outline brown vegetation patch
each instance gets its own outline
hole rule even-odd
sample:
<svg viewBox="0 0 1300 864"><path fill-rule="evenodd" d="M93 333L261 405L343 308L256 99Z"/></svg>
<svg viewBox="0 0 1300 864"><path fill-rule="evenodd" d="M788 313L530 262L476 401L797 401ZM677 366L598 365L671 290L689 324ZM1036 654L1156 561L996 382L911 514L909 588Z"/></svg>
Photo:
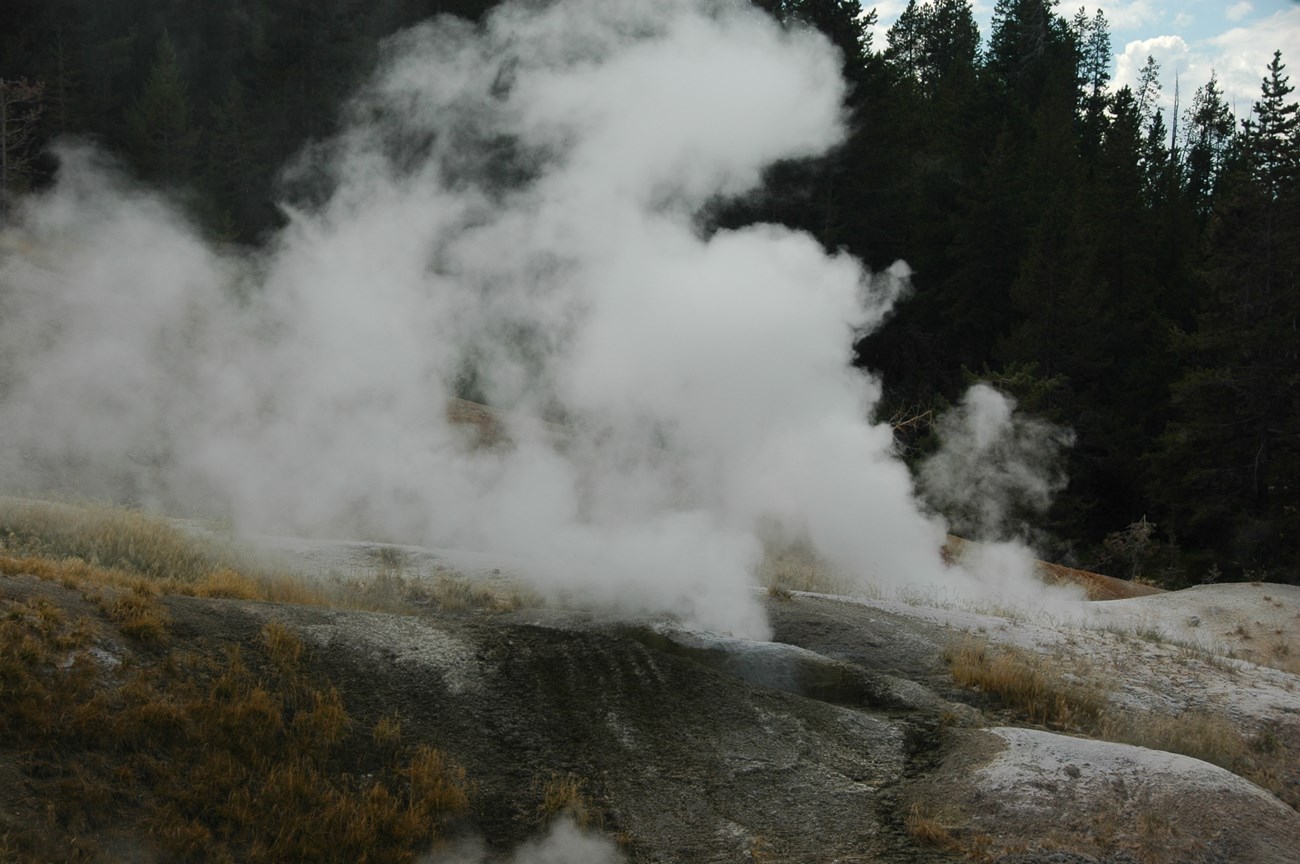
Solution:
<svg viewBox="0 0 1300 864"><path fill-rule="evenodd" d="M1078 585L1084 589L1087 599L1095 601L1122 599L1164 593L1163 589L1141 582L1121 579L1101 574L1075 569L1052 563L1040 561L1035 563L1038 575L1048 584Z"/></svg>
<svg viewBox="0 0 1300 864"><path fill-rule="evenodd" d="M1008 647L994 647L984 640L969 639L949 649L944 654L954 681L962 686L974 688L997 698L1008 708L1026 717L1030 722L1061 729L1077 730L1094 726L1105 710L1106 703L1104 693L1096 684L1080 676L1068 675L1038 655Z"/></svg>
<svg viewBox="0 0 1300 864"><path fill-rule="evenodd" d="M426 612L506 612L541 602L536 595L521 586L501 580L478 580L440 569L427 576L413 577L403 571L402 553L393 547L376 547L374 571L349 578L313 578L269 568L211 539L183 532L165 520L131 509L93 505L68 505L31 501L0 500L0 575L30 575L87 592L98 592L135 638L147 641L160 638L160 623L149 620L163 612L156 608L150 616L144 597L164 595L250 600L407 614Z"/></svg>
<svg viewBox="0 0 1300 864"><path fill-rule="evenodd" d="M149 654L110 655L98 633L129 633L154 599L130 592L105 606L103 619L74 618L49 599L0 597L0 762L17 765L24 790L5 802L46 802L46 810L14 813L0 824L6 861L88 860L106 854L99 841L116 831L128 830L164 860L218 862L410 861L428 848L446 819L468 810L472 788L465 771L441 751L423 744L405 748L389 734L382 752L370 744L335 686L302 671L304 646L290 628L272 621L251 644L215 652L170 650Z"/></svg>

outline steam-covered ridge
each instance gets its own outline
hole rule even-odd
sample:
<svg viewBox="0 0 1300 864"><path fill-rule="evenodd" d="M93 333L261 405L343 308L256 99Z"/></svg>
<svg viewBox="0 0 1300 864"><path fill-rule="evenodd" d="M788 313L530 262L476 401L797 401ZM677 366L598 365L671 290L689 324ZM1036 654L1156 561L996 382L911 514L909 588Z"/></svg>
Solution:
<svg viewBox="0 0 1300 864"><path fill-rule="evenodd" d="M0 502L0 733L0 822L6 855L21 863L95 854L108 860L311 861L549 862L723 861L760 852L793 862L862 854L892 864L954 860L977 853L1008 864L1070 853L1082 861L1232 860L1285 864L1300 833L1295 791L1296 643L1269 634L1300 612L1300 595L1288 585L1222 586L1090 604L1085 621L911 594L906 601L812 593L790 587L810 574L787 557L770 571L770 589L756 596L774 638L762 641L701 631L683 621L529 590L529 561L454 550L295 538L262 538L255 548L198 522L168 523L131 511L8 499Z"/></svg>

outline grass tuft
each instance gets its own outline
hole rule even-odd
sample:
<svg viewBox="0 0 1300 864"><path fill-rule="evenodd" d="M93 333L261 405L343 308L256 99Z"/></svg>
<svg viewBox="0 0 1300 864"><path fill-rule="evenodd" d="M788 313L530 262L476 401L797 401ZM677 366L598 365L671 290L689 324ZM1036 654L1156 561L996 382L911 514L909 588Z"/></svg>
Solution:
<svg viewBox="0 0 1300 864"><path fill-rule="evenodd" d="M566 817L572 820L579 828L602 827L603 820L598 811L594 809L584 791L585 781L573 774L552 773L549 779L542 785L541 798L536 811L536 821L540 823L548 823L560 817Z"/></svg>
<svg viewBox="0 0 1300 864"><path fill-rule="evenodd" d="M296 670L303 653L304 647L300 638L287 626L277 621L270 621L262 628L261 635L268 656L281 671L290 672Z"/></svg>
<svg viewBox="0 0 1300 864"><path fill-rule="evenodd" d="M913 803L905 820L905 829L909 835L923 844L945 848L951 848L956 845L951 826L928 809L923 807L918 803Z"/></svg>
<svg viewBox="0 0 1300 864"><path fill-rule="evenodd" d="M407 765L401 772L409 781L411 806L418 808L425 818L435 813L463 813L468 810L470 789L464 768L453 764L442 751L425 744L417 746Z"/></svg>
<svg viewBox="0 0 1300 864"><path fill-rule="evenodd" d="M361 578L325 580L271 570L209 538L193 535L160 518L130 509L90 505L80 506L0 499L0 575L30 575L84 592L110 588L206 598L249 600L367 610L410 615L429 611L502 613L541 602L530 591L498 581L472 579L438 568L429 577L413 578L403 575L408 555L394 547L376 547L373 556L378 570ZM159 639L166 622L151 622L141 614L136 637L146 641ZM123 617L144 610L127 608L137 601L127 601L119 612Z"/></svg>
<svg viewBox="0 0 1300 864"><path fill-rule="evenodd" d="M337 601L318 585L299 576L268 571L228 550L216 542L187 534L164 520L135 510L101 506L76 506L0 499L0 575L30 575L84 592L105 587L189 596L295 603L302 605L332 605ZM141 620L141 638L154 638L157 629Z"/></svg>
<svg viewBox="0 0 1300 864"><path fill-rule="evenodd" d="M1009 708L1024 715L1032 722L1057 728L1078 730L1094 725L1105 710L1106 702L1102 690L1086 680L1066 676L1041 657L1009 647L994 648L984 641L969 639L944 653L954 680L959 685L975 688L999 699Z"/></svg>
<svg viewBox="0 0 1300 864"><path fill-rule="evenodd" d="M145 643L160 643L165 639L171 618L147 586L137 586L133 591L119 593L114 599L104 602L104 609L110 619L118 624L119 630L125 635Z"/></svg>
<svg viewBox="0 0 1300 864"><path fill-rule="evenodd" d="M402 723L399 717L393 716L381 717L375 724L372 733L372 739L376 745L386 748L394 748L399 745L402 739Z"/></svg>
<svg viewBox="0 0 1300 864"><path fill-rule="evenodd" d="M913 802L904 821L904 828L910 836L921 844L938 848L962 855L966 860L981 862L996 860L993 850L996 844L991 836L983 832L973 830L965 819L953 811L937 812L918 802Z"/></svg>

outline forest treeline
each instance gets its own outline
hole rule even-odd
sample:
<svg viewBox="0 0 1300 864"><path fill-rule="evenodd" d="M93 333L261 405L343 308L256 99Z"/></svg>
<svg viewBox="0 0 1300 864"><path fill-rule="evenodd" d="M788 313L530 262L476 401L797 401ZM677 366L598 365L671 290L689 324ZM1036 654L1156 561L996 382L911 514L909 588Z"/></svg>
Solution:
<svg viewBox="0 0 1300 864"><path fill-rule="evenodd" d="M1062 13L1053 0L998 0L989 38L979 32L968 0L911 1L880 46L859 0L753 0L789 26L817 26L842 50L852 134L824 158L774 166L763 194L720 207L713 217L719 227L771 220L810 231L829 249L844 249L878 268L900 257L914 269L914 291L885 326L857 345L856 363L884 374L887 408L902 450L915 461L934 446L930 421L976 380L987 380L1016 397L1023 410L1074 429L1068 488L1039 526L1051 557L1124 577L1143 576L1170 585L1245 578L1300 583L1300 332L1297 107L1281 53L1261 57L1259 99L1245 115L1234 116L1216 79L1190 83L1169 111L1155 60L1149 60L1136 87L1111 87L1112 47L1102 13ZM491 0L227 0L6 0L0 23L0 220L15 196L49 181L55 168L45 146L60 135L87 136L118 156L141 180L175 192L214 239L255 244L281 222L276 202L296 194L276 173L306 142L335 133L344 101L376 61L381 37L435 14L481 18Z"/></svg>

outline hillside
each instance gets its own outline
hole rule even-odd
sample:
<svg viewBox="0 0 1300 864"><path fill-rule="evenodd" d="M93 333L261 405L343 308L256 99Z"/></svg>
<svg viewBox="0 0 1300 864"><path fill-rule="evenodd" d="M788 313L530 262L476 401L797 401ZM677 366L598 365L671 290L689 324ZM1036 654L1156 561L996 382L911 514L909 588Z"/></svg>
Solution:
<svg viewBox="0 0 1300 864"><path fill-rule="evenodd" d="M1000 614L776 590L763 593L774 640L757 642L688 631L667 620L637 619L574 601L534 596L516 581L511 562L412 547L280 540L275 571L249 566L246 549L205 570L215 547L132 514L97 515L69 507L45 521L44 551L10 503L0 558L3 650L0 827L5 860L171 861L726 861L1287 862L1300 841L1300 697L1289 628L1278 628L1275 669L1231 658L1226 636L1269 615L1300 616L1300 592L1291 586L1241 585L1082 605L1079 622L1003 610ZM95 523L135 537L114 568L106 532L92 533L101 564L61 556L73 533L49 528L74 513L81 533ZM1197 645L1181 632L1195 609L1223 644ZM166 560L172 575L146 576L149 560Z"/></svg>

